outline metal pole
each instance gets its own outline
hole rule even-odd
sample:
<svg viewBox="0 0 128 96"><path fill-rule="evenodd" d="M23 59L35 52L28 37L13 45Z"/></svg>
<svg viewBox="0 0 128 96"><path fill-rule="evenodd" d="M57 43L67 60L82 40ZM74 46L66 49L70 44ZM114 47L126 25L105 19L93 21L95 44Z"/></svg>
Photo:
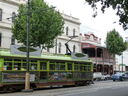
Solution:
<svg viewBox="0 0 128 96"><path fill-rule="evenodd" d="M102 55L103 67L103 75L105 73L104 66L104 48L102 48Z"/></svg>
<svg viewBox="0 0 128 96"><path fill-rule="evenodd" d="M97 64L98 66L97 61L97 46L95 49L95 56L96 68L96 73L98 71L97 68Z"/></svg>
<svg viewBox="0 0 128 96"><path fill-rule="evenodd" d="M25 90L24 88L23 92L30 92L33 90L31 89L30 88L30 79L29 66L29 17L30 13L29 15L30 4L30 0L28 0L27 5L27 11L26 24L26 34L27 32L26 41L26 48L27 52L26 54L27 68L25 78Z"/></svg>
<svg viewBox="0 0 128 96"><path fill-rule="evenodd" d="M26 44L27 48L26 46L27 50L27 72L29 72L29 2L31 1L28 0L27 9L27 17L26 21L27 25L26 27L27 35L27 40Z"/></svg>
<svg viewBox="0 0 128 96"><path fill-rule="evenodd" d="M56 44L55 49L55 54L57 54L57 37L55 42L56 42L55 46Z"/></svg>
<svg viewBox="0 0 128 96"><path fill-rule="evenodd" d="M123 51L122 53L122 73L123 71Z"/></svg>

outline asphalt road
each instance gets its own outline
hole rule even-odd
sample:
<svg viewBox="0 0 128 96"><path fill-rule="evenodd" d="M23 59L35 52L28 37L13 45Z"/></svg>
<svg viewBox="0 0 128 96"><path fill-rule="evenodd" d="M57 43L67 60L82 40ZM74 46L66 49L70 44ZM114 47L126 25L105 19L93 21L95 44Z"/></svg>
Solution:
<svg viewBox="0 0 128 96"><path fill-rule="evenodd" d="M128 96L128 87L124 87L122 88L111 88L98 90L94 92L88 93L82 93L74 95L67 95L70 96Z"/></svg>
<svg viewBox="0 0 128 96"><path fill-rule="evenodd" d="M12 93L8 93L0 94L0 96L128 96L128 81L119 82L118 80L118 82L114 82L111 80L107 81L102 81L94 82L96 83L89 86L72 87L64 88L57 88L49 89L35 90L34 92L28 93L18 92Z"/></svg>
<svg viewBox="0 0 128 96"><path fill-rule="evenodd" d="M128 87L125 86L125 87L121 86L121 87L112 87L112 88L106 88L105 87L101 89L101 88L98 89L99 88L90 91L92 91L84 92L84 91L79 93L66 94L66 95L62 95L62 96L128 96ZM127 85L128 86L128 85ZM60 96L61 96L61 95Z"/></svg>

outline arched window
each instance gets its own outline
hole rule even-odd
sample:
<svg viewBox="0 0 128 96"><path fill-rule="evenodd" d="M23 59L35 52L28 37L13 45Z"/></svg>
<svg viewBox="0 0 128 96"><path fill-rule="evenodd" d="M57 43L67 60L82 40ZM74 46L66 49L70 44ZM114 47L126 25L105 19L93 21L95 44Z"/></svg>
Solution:
<svg viewBox="0 0 128 96"><path fill-rule="evenodd" d="M66 34L68 37L68 33L69 29L70 28L66 27Z"/></svg>
<svg viewBox="0 0 128 96"><path fill-rule="evenodd" d="M2 40L2 33L0 33L0 46L1 48Z"/></svg>
<svg viewBox="0 0 128 96"><path fill-rule="evenodd" d="M76 50L76 46L74 45L73 45L73 52L74 54Z"/></svg>
<svg viewBox="0 0 128 96"><path fill-rule="evenodd" d="M14 12L12 12L12 22L14 22L16 15L16 13Z"/></svg>
<svg viewBox="0 0 128 96"><path fill-rule="evenodd" d="M75 36L76 31L77 30L73 29L73 36Z"/></svg>
<svg viewBox="0 0 128 96"><path fill-rule="evenodd" d="M2 21L2 13L3 13L1 8L0 11L0 21Z"/></svg>
<svg viewBox="0 0 128 96"><path fill-rule="evenodd" d="M15 39L14 35L12 35L11 40L11 45L15 45Z"/></svg>
<svg viewBox="0 0 128 96"><path fill-rule="evenodd" d="M47 47L47 52L50 52L50 48Z"/></svg>
<svg viewBox="0 0 128 96"><path fill-rule="evenodd" d="M58 52L61 53L61 43L59 41L59 47Z"/></svg>

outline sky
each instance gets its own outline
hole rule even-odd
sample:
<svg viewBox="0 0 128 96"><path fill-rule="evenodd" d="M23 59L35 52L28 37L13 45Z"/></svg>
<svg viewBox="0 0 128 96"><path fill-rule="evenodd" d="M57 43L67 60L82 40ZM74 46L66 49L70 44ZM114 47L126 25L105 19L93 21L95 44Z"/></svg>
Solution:
<svg viewBox="0 0 128 96"><path fill-rule="evenodd" d="M98 4L98 16L95 18L92 17L92 16L94 12L92 8L84 1L86 0L43 0L45 1L50 5L51 5L55 6L58 11L59 9L59 11L72 16L80 19L81 24L80 29L81 29L80 32L83 33L92 32L97 36L102 39L102 44L104 44L107 32L110 31L115 28L125 40L126 35L127 37L128 35L128 31L124 31L122 27L122 26L119 25L118 22L119 19L118 16L115 15L116 11L114 11L114 10L110 8L105 11L105 14L103 14L100 10L100 6L102 5ZM117 23L113 23L116 21L117 21Z"/></svg>
<svg viewBox="0 0 128 96"><path fill-rule="evenodd" d="M90 32L94 33L97 37L101 38L101 41L102 45L106 45L104 44L107 33L108 32L112 30L112 29L116 29L124 39L125 41L125 37L128 37L128 30L126 31L123 30L122 26L120 26L118 22L119 18L116 14L116 10L115 12L112 8L107 9L104 14L100 11L100 6L102 5L98 4L98 14L96 18L94 18L92 17L93 13L94 13L92 8L84 1L86 0L43 0L46 2L50 5L52 5L56 7L56 10L58 10L62 13L64 13L68 15L70 15L74 17L79 18L81 23L80 30L81 33L86 33ZM128 53L124 55L124 64L125 62L128 66L128 59L127 61ZM118 63L121 63L121 57L118 57L119 60ZM113 23L116 22L118 23Z"/></svg>

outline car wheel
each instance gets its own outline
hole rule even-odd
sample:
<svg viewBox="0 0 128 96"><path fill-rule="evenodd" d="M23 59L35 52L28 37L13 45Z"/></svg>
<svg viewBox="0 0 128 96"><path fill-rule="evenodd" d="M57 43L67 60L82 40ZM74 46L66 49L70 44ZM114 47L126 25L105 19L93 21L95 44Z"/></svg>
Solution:
<svg viewBox="0 0 128 96"><path fill-rule="evenodd" d="M126 79L122 78L122 82L123 81Z"/></svg>
<svg viewBox="0 0 128 96"><path fill-rule="evenodd" d="M114 79L113 81L115 81Z"/></svg>
<svg viewBox="0 0 128 96"><path fill-rule="evenodd" d="M124 78L120 77L119 81L120 79L120 81L124 81Z"/></svg>

